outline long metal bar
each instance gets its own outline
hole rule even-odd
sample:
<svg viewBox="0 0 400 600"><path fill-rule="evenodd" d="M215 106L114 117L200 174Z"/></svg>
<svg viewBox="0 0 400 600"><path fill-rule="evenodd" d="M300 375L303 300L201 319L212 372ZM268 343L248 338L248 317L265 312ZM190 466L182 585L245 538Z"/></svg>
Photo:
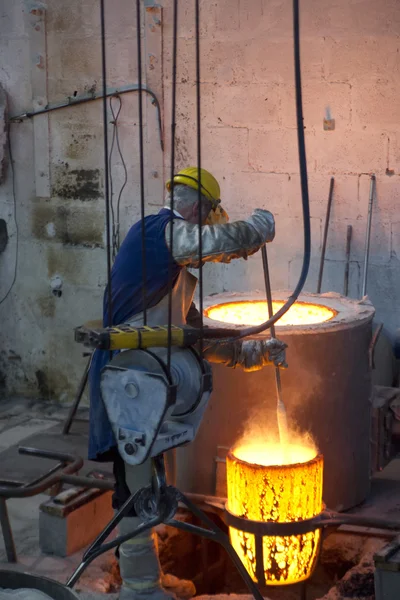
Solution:
<svg viewBox="0 0 400 600"><path fill-rule="evenodd" d="M171 367L172 335L172 302L173 280L173 273L174 261L173 257L174 237L173 216L174 218L174 192L175 186L174 182L175 170L175 150L176 128L176 101L177 79L177 52L178 30L178 0L173 0L173 37L172 60L172 75L171 79L172 83L171 131L170 182L171 180L170 199L170 236L169 245L171 249L168 272L168 335L167 358L167 365L168 373L170 373Z"/></svg>
<svg viewBox="0 0 400 600"><path fill-rule="evenodd" d="M365 247L364 264L364 268L362 288L362 297L366 296L367 290L367 281L368 269L370 246L371 229L373 204L376 176L371 174L370 183L369 201L368 208L368 214L366 236Z"/></svg>
<svg viewBox="0 0 400 600"><path fill-rule="evenodd" d="M284 446L288 441L288 431L286 409L282 399L282 395L281 376L279 367L275 367L275 378L277 397L277 415L280 440ZM265 244L261 250L262 256L265 286L268 308L269 318L273 317L273 310L272 293L270 279L267 251ZM270 329L271 333L271 337L275 338L275 325L273 324Z"/></svg>
<svg viewBox="0 0 400 600"><path fill-rule="evenodd" d="M102 82L103 108L103 134L104 156L104 186L105 208L106 232L107 273L107 288L108 326L112 326L113 322L112 307L111 272L111 242L110 219L110 200L109 177L108 152L108 129L107 106L107 77L106 54L105 19L105 0L100 0L101 43Z"/></svg>
<svg viewBox="0 0 400 600"><path fill-rule="evenodd" d="M146 244L145 198L144 189L144 150L143 127L143 104L142 81L142 59L141 36L141 0L136 0L136 12L137 44L137 62L139 90L138 115L139 121L139 160L140 182L140 203L141 225L141 240L142 262L142 301L143 323L145 326L147 323L147 267Z"/></svg>
<svg viewBox="0 0 400 600"><path fill-rule="evenodd" d="M48 104L45 108L34 111L29 111L16 115L10 116L10 122L19 122L29 118L55 111L95 101L103 98L103 94L97 91L96 93L73 97L69 97L67 101L56 104ZM157 113L160 146L162 151L164 150L163 137L163 126L162 122L160 104L156 95L151 89L144 85L142 85L141 90L152 97L152 104L156 107ZM124 94L140 91L138 84L108 88L106 95L107 98L114 97L118 97Z"/></svg>
<svg viewBox="0 0 400 600"><path fill-rule="evenodd" d="M202 196L201 171L202 158L201 147L201 110L200 73L200 9L199 0L195 0L195 27L196 51L195 55L196 65L196 116L197 158L198 180L198 233L199 255L199 303L200 325L199 353L201 358L203 357L204 332L203 313L203 266L202 227L203 223Z"/></svg>
<svg viewBox="0 0 400 600"><path fill-rule="evenodd" d="M38 483L17 487L0 487L0 497L5 499L10 498L20 498L31 497L43 492L61 481L64 474L69 475L74 473L83 467L84 462L82 458L71 455L43 450L39 450L31 448L19 448L19 452L22 454L57 460L63 463L69 463L60 471L47 476Z"/></svg>
<svg viewBox="0 0 400 600"><path fill-rule="evenodd" d="M80 381L73 404L71 406L64 424L62 432L63 435L68 435L74 418L78 409L81 400L88 380L89 371L93 354L91 355L88 360L83 374Z"/></svg>
<svg viewBox="0 0 400 600"><path fill-rule="evenodd" d="M84 561L105 541L125 515L135 503L136 497L135 495L131 495L122 506L101 533L97 537L94 541L85 552L83 556Z"/></svg>
<svg viewBox="0 0 400 600"><path fill-rule="evenodd" d="M9 518L7 506L5 498L0 496L0 524L5 546L6 551L7 559L9 563L17 563L17 555L13 535L11 526Z"/></svg>
<svg viewBox="0 0 400 600"><path fill-rule="evenodd" d="M346 261L344 277L344 296L348 296L349 279L350 261L351 244L352 234L352 225L347 225L346 248Z"/></svg>
<svg viewBox="0 0 400 600"><path fill-rule="evenodd" d="M327 209L325 221L323 240L320 263L317 287L317 293L321 292L323 274L325 258L327 241L328 233L330 218L331 209L333 197L334 183L334 178L332 177L330 181L330 187L329 192Z"/></svg>
<svg viewBox="0 0 400 600"><path fill-rule="evenodd" d="M148 521L147 523L141 525L134 531L118 537L111 541L98 547L81 563L68 580L65 587L72 588L76 582L87 568L97 557L129 540L130 540L147 531L161 524L162 522L161 516Z"/></svg>
<svg viewBox="0 0 400 600"><path fill-rule="evenodd" d="M179 501L183 503L190 511L214 533L214 540L224 548L237 569L248 589L255 599L256 600L264 600L263 596L258 588L251 578L238 555L231 544L228 536L204 513L186 497L181 493L179 493ZM198 528L202 530L199 535L204 536L207 531L202 528Z"/></svg>
<svg viewBox="0 0 400 600"><path fill-rule="evenodd" d="M82 487L94 489L98 489L106 491L114 491L114 484L111 480L103 479L98 479L95 477L90 477L71 475L60 473L60 482L70 484L78 487Z"/></svg>
<svg viewBox="0 0 400 600"><path fill-rule="evenodd" d="M300 535L330 526L338 527L342 525L348 525L400 531L400 521L394 521L383 518L347 513L339 513L327 510L314 517L302 521L284 522L263 522L250 520L234 515L225 508L224 520L227 525L241 531L261 536L282 537L296 535Z"/></svg>

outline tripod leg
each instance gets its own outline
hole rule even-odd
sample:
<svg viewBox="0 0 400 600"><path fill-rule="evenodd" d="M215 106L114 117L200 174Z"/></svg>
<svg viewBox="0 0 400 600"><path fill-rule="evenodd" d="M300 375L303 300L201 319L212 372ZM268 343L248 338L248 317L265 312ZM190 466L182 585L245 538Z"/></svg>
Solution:
<svg viewBox="0 0 400 600"><path fill-rule="evenodd" d="M253 581L230 542L229 537L202 511L187 498L183 494L179 494L179 499L197 518L208 526L211 531L208 531L190 524L179 522L174 520L169 522L168 524L181 529L212 539L221 545L225 549L238 571L247 587L256 600L263 600L263 596L256 585Z"/></svg>
<svg viewBox="0 0 400 600"><path fill-rule="evenodd" d="M98 547L104 542L111 533L117 526L122 519L134 504L136 494L132 494L124 504L118 511L104 529L98 536L85 552L83 556L83 561Z"/></svg>
<svg viewBox="0 0 400 600"><path fill-rule="evenodd" d="M92 358L92 354L88 360L83 374L78 387L74 401L70 409L63 427L62 434L65 435L69 434L70 429L74 418L78 409L84 391L88 380L89 371Z"/></svg>
<svg viewBox="0 0 400 600"><path fill-rule="evenodd" d="M124 542L133 538L157 526L162 523L162 517L156 517L147 522L142 524L134 531L119 537L112 541L94 548L91 554L87 555L68 580L66 584L66 587L72 588L89 565L98 557L104 553L118 546Z"/></svg>

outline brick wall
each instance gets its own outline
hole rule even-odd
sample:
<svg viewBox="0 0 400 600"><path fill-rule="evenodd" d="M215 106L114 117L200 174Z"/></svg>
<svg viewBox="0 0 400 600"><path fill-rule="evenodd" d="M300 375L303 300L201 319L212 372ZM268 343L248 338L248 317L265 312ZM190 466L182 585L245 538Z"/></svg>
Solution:
<svg viewBox="0 0 400 600"><path fill-rule="evenodd" d="M101 101L12 124L11 137L15 171L16 223L14 217L12 170L5 169L6 180L0 184L0 217L7 220L10 238L5 252L0 255L0 301L13 281L17 257L17 278L7 299L1 304L0 381L4 393L23 393L70 401L84 366L81 348L73 343L73 327L100 314L106 271L104 212L104 164ZM306 288L315 289L330 176L336 180L323 289L342 292L347 224L353 225L350 291L355 298L360 294L370 172L377 175L377 192L372 225L369 294L390 331L398 326L400 307L398 260L400 249L400 214L397 208L400 151L399 102L400 13L397 0L301 0L304 105L312 222L312 265ZM302 229L294 98L291 15L290 0L202 0L201 11L203 165L213 171L220 180L224 203L233 219L245 217L256 207L270 208L276 216L277 236L269 251L274 288L293 288L300 270L302 254ZM29 0L4 0L0 16L0 82L6 93L11 116L101 89L99 0L81 0L42 2ZM169 170L169 121L171 106L171 70L172 0L163 0L163 9L151 0L145 0L142 27L145 83L156 93L163 110L166 152L161 154L155 109L148 96L145 101L145 192L148 212L163 204L163 181ZM194 16L192 3L180 2L176 168L195 162ZM108 86L124 86L137 83L135 7L131 0L106 1ZM120 121L120 140L128 171L128 182L121 200L121 235L139 215L138 121L137 94L124 95ZM206 292L262 288L261 257L257 255L246 261L205 267ZM122 160L115 153L112 162L114 189L117 194L123 180ZM63 279L63 294L59 299L51 293L51 279L57 275ZM322 130L328 105L337 126L333 132ZM109 125L110 143L114 126Z"/></svg>
<svg viewBox="0 0 400 600"><path fill-rule="evenodd" d="M350 294L356 298L360 296L367 215L370 172L377 175L376 199L373 216L368 292L377 309L378 316L391 329L398 327L400 312L400 285L397 281L400 212L397 207L399 189L399 119L398 100L400 89L400 12L396 1L385 0L378 5L371 0L357 1L304 0L301 4L301 46L304 108L312 225L312 262L306 289L315 291L330 178L335 177L335 188L322 291L343 292L344 263L347 225L353 226L350 278ZM273 287L293 288L299 275L302 256L302 229L300 188L295 119L291 1L233 0L224 2L202 2L202 98L204 166L210 168L221 180L224 202L233 218L244 217L256 207L270 208L276 216L277 236L270 249ZM193 128L195 93L195 48L193 11L188 8L180 12L179 62L178 73L179 122L177 132L178 166L194 161L196 154ZM207 267L209 290L214 291L262 288L261 258L255 255L246 263ZM171 72L171 29L172 3L168 2L164 14L165 39L164 71L166 94L170 94ZM328 106L335 121L335 131L324 131L323 122Z"/></svg>

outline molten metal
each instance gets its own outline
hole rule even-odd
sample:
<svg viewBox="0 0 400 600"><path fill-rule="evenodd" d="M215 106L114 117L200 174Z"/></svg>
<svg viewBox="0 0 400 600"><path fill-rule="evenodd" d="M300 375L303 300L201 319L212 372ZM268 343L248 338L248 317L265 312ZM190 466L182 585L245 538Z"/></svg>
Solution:
<svg viewBox="0 0 400 600"><path fill-rule="evenodd" d="M268 313L268 309L266 301L255 300L257 301L241 301L225 303L213 306L205 310L206 316L213 320L221 322L233 324L254 326L262 323L267 320ZM278 321L277 326L292 325L304 325L322 323L330 320L336 315L335 311L325 306L308 303L296 302L282 318ZM284 303L280 301L273 301L273 312L274 314L282 307Z"/></svg>
<svg viewBox="0 0 400 600"><path fill-rule="evenodd" d="M227 457L228 509L235 515L254 521L292 522L307 519L318 515L322 510L323 457L312 448L294 444L282 451L280 444L241 446L230 452ZM264 536L262 539L264 580L267 585L282 585L298 583L307 579L312 573L316 563L320 540L320 530L315 530L302 535L283 537L274 537ZM263 584L260 580L260 567L257 563L255 536L230 527L231 542L254 581Z"/></svg>

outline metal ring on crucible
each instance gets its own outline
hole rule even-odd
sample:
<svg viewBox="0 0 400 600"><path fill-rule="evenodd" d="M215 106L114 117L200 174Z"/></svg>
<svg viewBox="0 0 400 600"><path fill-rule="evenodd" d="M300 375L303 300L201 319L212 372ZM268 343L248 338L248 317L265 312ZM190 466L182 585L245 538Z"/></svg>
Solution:
<svg viewBox="0 0 400 600"><path fill-rule="evenodd" d="M145 522L158 516L162 516L164 522L173 518L178 508L178 499L175 488L172 486L168 486L161 490L160 491L160 496L159 503L157 503L157 499L151 486L149 486L137 492L137 497L134 504L137 515Z"/></svg>

